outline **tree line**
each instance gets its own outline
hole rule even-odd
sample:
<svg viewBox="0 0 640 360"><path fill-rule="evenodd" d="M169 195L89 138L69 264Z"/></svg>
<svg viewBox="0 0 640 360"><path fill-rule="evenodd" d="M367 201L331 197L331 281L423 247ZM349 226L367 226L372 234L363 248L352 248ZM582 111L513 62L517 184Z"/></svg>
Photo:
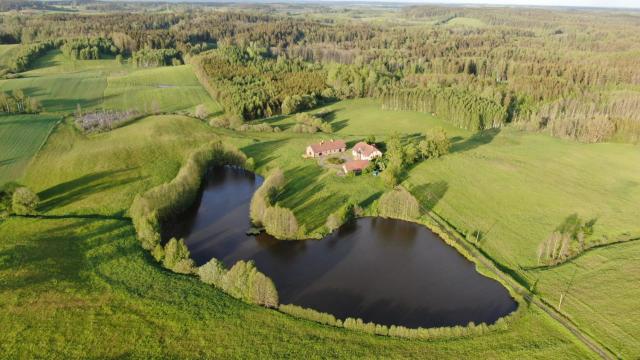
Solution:
<svg viewBox="0 0 640 360"><path fill-rule="evenodd" d="M174 179L136 196L129 210L137 236L144 248L150 251L153 257L166 268L176 273L197 275L202 282L212 285L233 296L248 302L270 307L278 307L278 296L273 282L267 277L256 269L252 262L239 261L228 270L215 258L200 267L196 267L184 240L173 238L162 244L161 231L162 223L168 218L179 215L192 205L197 196L203 177L209 168L215 165L229 165L244 166L247 160L244 154L236 149L225 145L218 139L202 146L191 153Z"/></svg>
<svg viewBox="0 0 640 360"><path fill-rule="evenodd" d="M16 89L9 93L0 91L0 114L20 114L37 113L43 110L39 101L35 98L30 97L24 94L24 92L20 89Z"/></svg>

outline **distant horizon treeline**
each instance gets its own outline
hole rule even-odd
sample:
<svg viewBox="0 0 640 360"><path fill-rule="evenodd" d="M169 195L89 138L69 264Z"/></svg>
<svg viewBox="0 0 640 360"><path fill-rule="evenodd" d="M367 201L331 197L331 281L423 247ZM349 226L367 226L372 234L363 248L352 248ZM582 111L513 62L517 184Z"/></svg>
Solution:
<svg viewBox="0 0 640 360"><path fill-rule="evenodd" d="M620 12L539 9L452 7L419 5L407 7L392 15L403 19L427 21L434 25L414 26L344 20L336 21L322 12L313 17L294 17L273 8L268 13L256 8L229 11L109 12L98 15L56 13L35 16L26 14L0 16L0 39L6 43L34 44L80 37L109 39L123 56L138 56L134 62L142 66L168 65L211 48L227 49L222 56L208 54L202 63L210 92L220 98L226 110L246 120L312 109L323 101L365 97L379 97L393 89L427 92L438 88L437 100L401 101L402 107L440 108L444 118L464 127L490 127L503 122L525 121L531 123L526 129L587 142L615 140L632 141L637 138L638 121L633 114L640 113L640 105L635 101L625 101L621 112L616 110L621 103L614 94L621 92L640 93L640 42L636 41L640 28L640 19ZM483 26L449 26L451 20L471 18ZM171 50L177 51L178 56L155 56ZM592 116L582 110L597 107ZM568 109L556 112L553 103ZM573 105L571 99L580 99L580 106Z"/></svg>

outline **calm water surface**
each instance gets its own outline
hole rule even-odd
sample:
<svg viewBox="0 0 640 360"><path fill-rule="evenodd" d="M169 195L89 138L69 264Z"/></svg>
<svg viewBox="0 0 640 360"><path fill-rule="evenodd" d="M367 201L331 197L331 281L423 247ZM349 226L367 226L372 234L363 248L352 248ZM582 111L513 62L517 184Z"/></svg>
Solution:
<svg viewBox="0 0 640 360"><path fill-rule="evenodd" d="M258 268L273 280L278 290L281 303L298 305L333 314L338 318L354 317L384 325L401 325L409 327L428 327L465 325L472 321L491 323L515 310L518 305L500 283L476 273L474 265L425 227L405 221L376 218L363 218L342 227L336 232L321 240L295 241L279 241L267 235L248 236L244 233L249 227L249 203L253 193L262 183L262 178L246 171L227 167L215 170L209 178L199 203L174 224L170 224L167 236L183 236L197 265L202 265L215 256L229 267L239 260L254 260Z"/></svg>

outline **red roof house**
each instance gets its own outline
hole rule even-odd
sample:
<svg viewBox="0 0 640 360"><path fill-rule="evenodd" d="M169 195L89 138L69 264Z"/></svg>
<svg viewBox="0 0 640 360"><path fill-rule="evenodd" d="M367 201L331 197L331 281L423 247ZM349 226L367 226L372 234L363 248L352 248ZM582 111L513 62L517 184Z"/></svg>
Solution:
<svg viewBox="0 0 640 360"><path fill-rule="evenodd" d="M369 166L370 161L368 160L352 160L343 164L343 170L345 174L351 172L359 173Z"/></svg>
<svg viewBox="0 0 640 360"><path fill-rule="evenodd" d="M365 142L359 142L353 147L352 152L354 159L359 160L371 160L378 157L382 157L382 152L373 145L371 145Z"/></svg>
<svg viewBox="0 0 640 360"><path fill-rule="evenodd" d="M330 141L322 141L319 143L309 145L306 150L306 155L309 157L317 157L346 151L346 143L342 140L332 140Z"/></svg>

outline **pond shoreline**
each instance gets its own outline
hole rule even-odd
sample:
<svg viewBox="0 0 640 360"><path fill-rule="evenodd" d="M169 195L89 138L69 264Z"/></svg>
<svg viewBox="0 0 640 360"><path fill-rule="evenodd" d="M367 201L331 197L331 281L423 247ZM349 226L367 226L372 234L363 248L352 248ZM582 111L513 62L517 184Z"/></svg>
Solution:
<svg viewBox="0 0 640 360"><path fill-rule="evenodd" d="M323 243L331 242L338 243L337 247L343 251L351 251L348 247L357 244L364 247L356 251L360 256L338 254L343 257L343 261L355 261L350 267L355 268L369 266L369 272L375 271L377 267L370 264L390 255L379 250L368 248L366 242L353 240L345 245L346 240L339 240L340 234L345 232L345 227L351 227L363 224L377 228L383 229L387 227L399 226L408 231L419 232L423 237L431 233L441 245L431 245L434 246L445 247L449 250L438 250L442 251L456 253L452 259L460 258L467 262L464 266L470 266L475 274L498 285L509 299L512 305L508 307L498 315L490 318L482 317L464 320L451 321L437 320L419 322L409 319L402 322L387 318L376 317L375 313L393 313L393 307L386 310L370 310L377 307L367 303L367 296L371 297L370 289L362 287L357 291L353 291L352 287L357 287L361 280L355 280L349 284L344 284L340 291L359 296L368 295L349 302L356 308L361 308L364 303L368 311L362 311L358 313L342 311L337 317L344 319L358 317L364 317L364 322L374 322L379 325L407 325L412 328L428 327L437 328L444 326L466 326L469 322L491 324L505 317L512 317L520 307L508 288L504 288L501 283L476 271L476 263L466 254L462 254L457 248L451 249L450 242L430 231L433 231L422 222L409 222L405 220L394 220L375 217L363 217L355 219L352 223L344 225L334 232L325 236L320 240L306 240L284 241L269 238L267 234L263 233L257 236L255 241L245 233L250 225L248 218L248 203L256 188L263 182L261 177L243 170L228 168L224 168L224 176L219 176L219 169L207 173L212 175L205 179L201 193L196 200L194 205L189 211L191 215L196 217L201 206L205 209L209 216L221 216L224 222L238 229L234 234L227 228L215 228L215 224L209 224L208 220L197 218L189 220L190 226L198 229L196 238L185 236L185 242L189 248L196 263L203 264L211 258L220 259L227 267L240 260L254 260L259 269L274 280L284 303L290 303L296 286L303 286L303 293L315 288L316 296L298 294L307 300L294 302L297 306L310 307L313 311L337 314L337 311L324 311L332 309L325 307L327 303L335 302L335 295L321 295L325 290L319 293L321 285L310 286L304 285L306 281L313 282L309 278L292 285L287 278L287 272L277 266L290 266L277 261L277 256L299 256L300 258L294 261L301 261L305 263L305 267L292 272L297 274L296 277L306 276L301 274L303 269L308 273L314 271L324 274L321 278L333 273L338 270L322 267L327 263L333 261L330 254L323 252L331 250L323 249ZM207 192L213 180L214 187L223 184L225 179L230 179L238 183L232 185L228 195L220 194L216 195L220 204L227 204L234 210L230 212L224 210L222 205L214 206L214 203L207 203ZM347 268L339 273L332 282L326 280L324 289L335 288L335 284L345 277L354 276L352 271ZM402 260L416 255L416 248L396 248L395 251L399 251L397 265L403 264ZM412 300L412 296L405 294L403 298L406 305L413 304L409 308L396 310L397 315L405 313L410 308L416 309L415 305L419 307L424 305ZM222 240L218 239L217 248L208 244L206 231L214 231L218 236L222 236ZM396 246L401 239L397 241L385 238L381 240L385 246ZM357 258L371 251L371 262L365 262ZM445 263L435 267L428 272L436 272L442 268L447 268L448 264ZM308 254L313 251L326 257L317 259L313 256ZM414 264L414 271L421 269L427 265ZM399 281L393 281L390 276L387 286L392 286ZM394 271L394 266L380 273L381 278L386 272ZM441 306L451 305L452 300L442 301ZM398 293L414 291L399 287ZM247 181L243 180L238 177L247 176L254 179ZM424 246L424 239L420 239L417 246ZM393 298L393 294L388 293L385 302L390 301L387 299ZM456 281L462 281L471 275L465 275ZM442 281L437 276L431 281ZM244 201L244 211L239 203ZM275 251L276 255L272 256L267 254ZM298 250L299 248L306 249L319 249L317 250ZM454 267L447 272L456 272ZM478 296L482 297L482 291L478 291ZM429 250L422 255L429 256ZM419 278L412 280L407 280L408 284ZM472 282L465 287L474 286ZM378 285L372 284L371 287L375 288ZM253 256L245 255L253 252ZM475 281L485 281L479 278ZM238 196L242 198L236 202ZM235 216L228 216L231 212ZM172 236L179 235L179 231ZM456 296L457 299L465 296ZM423 311L423 316L428 313ZM407 238L406 235L400 238ZM202 201L206 201L203 206ZM428 315L433 317L438 315ZM370 234L376 235L376 232ZM436 259L430 261L437 261Z"/></svg>

